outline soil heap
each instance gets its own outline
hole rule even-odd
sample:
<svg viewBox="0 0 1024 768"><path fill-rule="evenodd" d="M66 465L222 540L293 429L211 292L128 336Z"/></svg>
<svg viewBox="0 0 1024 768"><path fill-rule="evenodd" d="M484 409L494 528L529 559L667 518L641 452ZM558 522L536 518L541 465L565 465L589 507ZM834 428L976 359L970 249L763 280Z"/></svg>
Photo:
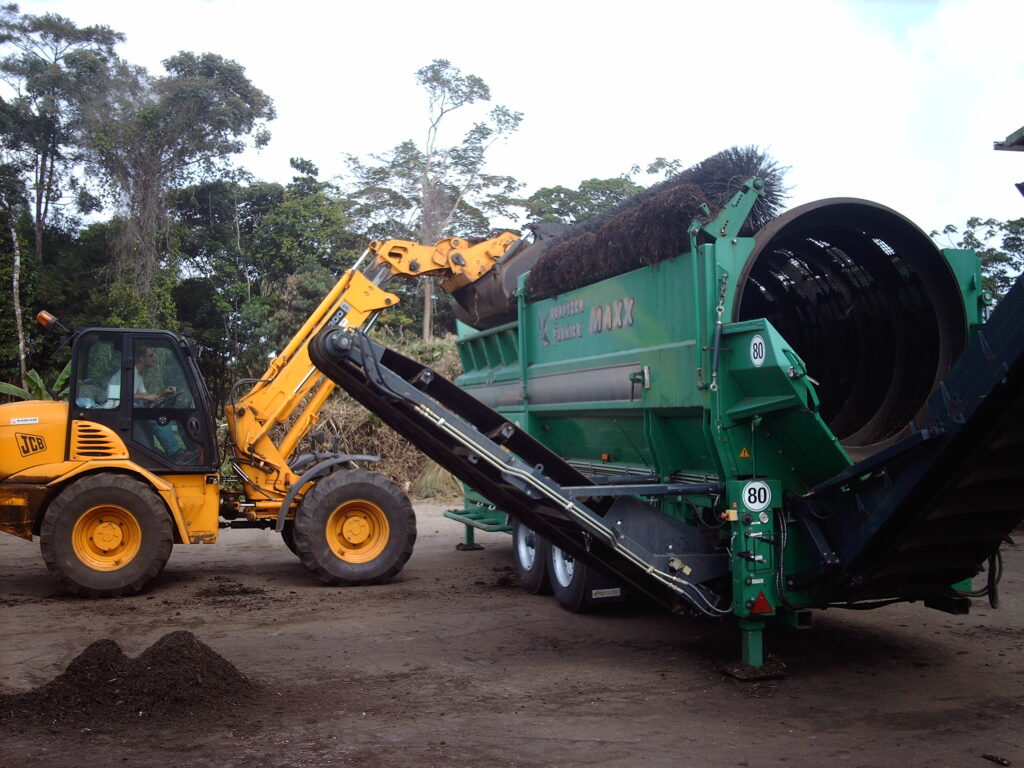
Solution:
<svg viewBox="0 0 1024 768"><path fill-rule="evenodd" d="M221 708L252 694L256 687L230 663L187 631L175 631L164 636L136 658L129 659L115 641L107 639L94 642L69 664L65 671L48 683L25 693L0 696L0 722L10 727L39 725L81 727L157 717L164 719L207 714L214 707Z"/></svg>

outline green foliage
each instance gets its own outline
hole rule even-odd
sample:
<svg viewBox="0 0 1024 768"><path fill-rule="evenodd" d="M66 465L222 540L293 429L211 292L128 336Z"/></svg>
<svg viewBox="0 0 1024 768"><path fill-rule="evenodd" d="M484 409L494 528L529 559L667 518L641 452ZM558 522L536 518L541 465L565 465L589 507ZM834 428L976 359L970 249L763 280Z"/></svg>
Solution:
<svg viewBox="0 0 1024 768"><path fill-rule="evenodd" d="M50 386L46 385L42 376L34 368L27 371L26 376L28 388L26 389L4 382L0 382L0 393L24 400L66 400L69 390L68 381L71 365L70 360L58 375Z"/></svg>
<svg viewBox="0 0 1024 768"><path fill-rule="evenodd" d="M158 186L157 192L164 192L172 185L194 180L197 176L224 170L226 158L245 149L245 138L251 135L258 147L270 140L265 124L275 116L272 100L246 78L243 66L217 55L182 52L162 62L168 74L157 78L140 68L122 64L87 116L86 159L94 172L107 182L110 193L123 196L130 205L139 205L146 183Z"/></svg>
<svg viewBox="0 0 1024 768"><path fill-rule="evenodd" d="M169 291L163 289L166 280L176 276L178 266L173 258L168 201L174 188L226 170L229 156L244 149L246 137L252 136L257 146L270 139L264 124L275 116L272 101L246 78L241 65L214 54L181 53L162 62L168 74L157 78L140 68L121 64L83 120L83 155L88 171L103 183L105 192L125 213L120 239L114 243L116 282L138 295L152 317L166 316ZM138 312L125 304L123 311L135 316Z"/></svg>
<svg viewBox="0 0 1024 768"><path fill-rule="evenodd" d="M110 321L106 310L107 296L113 273L111 258L112 243L118 235L120 225L117 220L93 223L82 229L69 225L47 227L46 236L49 247L48 258L44 264L36 266L34 303L33 310L46 309L58 315L70 326L109 325ZM55 340L53 334L47 334L42 338ZM44 347L51 352L55 347Z"/></svg>
<svg viewBox="0 0 1024 768"><path fill-rule="evenodd" d="M450 114L490 99L490 89L479 76L464 74L446 59L437 59L416 72L416 80L428 96L427 133L422 144L407 139L388 152L372 156L366 161L349 154L347 159L352 180L348 194L353 202L349 212L357 229L369 239L404 238L431 245L446 236L485 237L490 234L490 216L515 217L513 209L519 204L513 195L522 186L514 177L484 173L487 151L497 141L516 131L523 116L501 105L493 107L482 120L472 123L456 143L447 144L441 134L451 126ZM429 282L425 285L424 337L432 335L433 297Z"/></svg>
<svg viewBox="0 0 1024 768"><path fill-rule="evenodd" d="M0 212L4 230L0 238L10 244L13 229L17 234L20 269L9 271L4 264L6 296L16 292L23 311L32 298L44 254L44 234L54 221L62 219L57 204L65 191L71 191L77 186L71 173L76 157L78 121L84 105L91 97L92 87L113 56L113 46L124 37L104 26L78 27L63 16L20 14L16 4L0 5L0 79L9 87L9 99L0 99ZM14 354L0 356L4 361L0 373L5 378L20 377L18 337L31 335L24 318L13 315L0 321L0 337L14 345Z"/></svg>
<svg viewBox="0 0 1024 768"><path fill-rule="evenodd" d="M0 60L0 76L13 90L15 97L2 105L4 129L0 134L8 159L18 170L31 194L36 258L43 260L43 232L64 190L75 191L78 187L70 172L77 159L82 117L88 110L115 59L114 48L125 36L101 25L79 27L67 18L51 13L40 16L19 13L16 4L0 6L0 44L5 54ZM84 204L92 205L88 195L76 197Z"/></svg>
<svg viewBox="0 0 1024 768"><path fill-rule="evenodd" d="M200 363L214 397L225 403L233 379L261 376L271 355L283 347L354 259L361 240L352 235L346 202L333 184L320 181L314 164L296 157L291 164L298 174L288 186L251 181L220 180L187 187L170 195L174 254L190 277L179 282L173 293L180 323L193 328L195 342L202 351Z"/></svg>
<svg viewBox="0 0 1024 768"><path fill-rule="evenodd" d="M461 496L461 490L448 474L438 469L416 448L343 392L337 391L321 410L320 428L309 435L299 452L318 450L335 450L348 453L367 453L383 458L374 468L393 478L417 497L449 498ZM421 362L452 380L462 371L453 336L437 337L426 343L416 333L400 333L383 332L378 324L372 333L381 343Z"/></svg>
<svg viewBox="0 0 1024 768"><path fill-rule="evenodd" d="M261 324L265 333L268 353L278 353L301 327L335 284L338 276L332 271L321 265L309 260L293 274L286 278L282 286L272 294L272 301L263 302L262 306L266 309L265 321Z"/></svg>
<svg viewBox="0 0 1024 768"><path fill-rule="evenodd" d="M946 226L940 232L934 231L930 234L934 239L941 233L958 248L971 249L977 251L981 264L984 288L1000 299L1009 289L1015 280L1024 270L1024 218L1002 221L990 218L970 217L962 231L952 224Z"/></svg>
<svg viewBox="0 0 1024 768"><path fill-rule="evenodd" d="M619 204L639 192L643 188L626 175L613 178L584 180L575 191L562 186L541 188L523 202L532 222L557 222L572 224L588 219L601 211Z"/></svg>
<svg viewBox="0 0 1024 768"><path fill-rule="evenodd" d="M291 265L293 271L298 266L311 261L325 267L337 267L337 256L340 251L354 251L358 244L350 232L346 202L336 197L324 184L311 187L294 183L286 189L283 198L275 208L269 212L258 235L259 253L274 254L274 261L281 265Z"/></svg>
<svg viewBox="0 0 1024 768"><path fill-rule="evenodd" d="M19 194L23 188L20 181L10 168L0 165L0 253L3 257L0 261L0 306L11 307L8 311L0 312L0 362L0 379L20 379L19 349L17 320L14 308L14 291L17 290L23 315L26 306L31 300L34 286L33 265L27 259L26 236L31 227L26 208ZM17 238L21 261L16 280L15 250L12 237Z"/></svg>
<svg viewBox="0 0 1024 768"><path fill-rule="evenodd" d="M141 295L135 286L121 276L113 282L102 295L96 298L97 308L105 318L104 324L117 327L154 328L176 328L176 309L173 298L173 288L176 281L172 273L165 271L155 275L147 296Z"/></svg>

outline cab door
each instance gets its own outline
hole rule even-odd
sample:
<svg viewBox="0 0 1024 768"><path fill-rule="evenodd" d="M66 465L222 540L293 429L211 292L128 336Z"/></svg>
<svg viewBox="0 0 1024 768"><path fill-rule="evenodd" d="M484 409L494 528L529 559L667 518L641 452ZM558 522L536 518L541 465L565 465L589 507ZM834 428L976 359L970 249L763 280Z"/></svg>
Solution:
<svg viewBox="0 0 1024 768"><path fill-rule="evenodd" d="M205 387L182 339L166 331L107 329L89 329L75 340L71 398L73 418L90 420L108 426L122 437L134 462L157 473L209 472L218 466L212 415Z"/></svg>

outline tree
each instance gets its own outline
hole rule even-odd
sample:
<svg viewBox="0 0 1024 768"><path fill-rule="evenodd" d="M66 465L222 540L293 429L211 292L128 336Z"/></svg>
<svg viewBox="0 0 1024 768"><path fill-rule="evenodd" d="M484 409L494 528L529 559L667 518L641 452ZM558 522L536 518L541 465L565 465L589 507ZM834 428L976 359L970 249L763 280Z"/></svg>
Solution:
<svg viewBox="0 0 1024 768"><path fill-rule="evenodd" d="M261 375L269 354L279 350L320 301L341 272L353 262L362 239L352 236L346 201L333 184L319 180L319 171L311 162L295 157L291 162L297 174L287 186L244 179L210 181L174 191L169 198L173 220L173 254L187 276L172 289L179 322L194 328L195 342L204 350L199 362L217 400L226 401L232 378Z"/></svg>
<svg viewBox="0 0 1024 768"><path fill-rule="evenodd" d="M441 130L449 125L452 113L483 101L490 101L490 89L480 77L462 72L445 59L437 59L416 72L416 80L428 95L427 132L421 145L408 139L385 154L372 156L370 163L348 155L348 164L355 181L351 196L355 203L350 213L366 234L377 239L395 237L414 238L422 243L433 244L448 234L483 236L488 235L490 215L513 217L514 193L521 185L512 177L484 173L487 151L498 140L516 131L523 116L501 105L493 107L484 119L471 125L458 144L444 145ZM433 291L430 279L423 282L424 299L423 338L428 341L433 336Z"/></svg>
<svg viewBox="0 0 1024 768"><path fill-rule="evenodd" d="M21 387L25 389L27 372L26 359L27 354L21 305L21 282L22 256L17 223L20 212L25 210L24 187L16 166L8 163L0 163L0 218L3 224L3 234L9 237L12 256L11 271L11 291L17 340L17 356ZM0 243L5 238L0 234Z"/></svg>
<svg viewBox="0 0 1024 768"><path fill-rule="evenodd" d="M970 217L961 233L955 225L947 225L941 232L959 248L976 250L980 260L983 278L983 287L1000 299L1012 286L1014 281L1024 270L1024 218L1002 221L990 218ZM935 238L941 233L933 231L930 235Z"/></svg>
<svg viewBox="0 0 1024 768"><path fill-rule="evenodd" d="M618 177L606 179L591 179L581 182L575 191L563 186L547 187L539 189L523 202L532 221L541 222L557 222L572 224L582 221L635 195L643 188L634 182L630 176L624 174Z"/></svg>
<svg viewBox="0 0 1024 768"><path fill-rule="evenodd" d="M117 276L115 285L140 298L141 321L169 322L172 309L167 283L159 280L161 269L172 273L174 265L167 262L170 218L166 215L169 194L175 187L223 172L230 156L243 150L246 138L252 136L259 147L270 139L264 123L275 116L271 99L248 80L241 65L214 54L180 53L162 62L168 75L156 78L140 68L122 64L102 100L95 103L85 121L85 156L90 171L103 182L106 193L115 201L123 219L122 236L116 250Z"/></svg>
<svg viewBox="0 0 1024 768"><path fill-rule="evenodd" d="M579 223L624 202L646 188L634 179L641 172L649 177L668 179L677 175L684 169L680 160L658 157L644 167L634 164L629 171L613 178L602 179L594 178L582 181L575 191L563 186L547 187L539 189L519 204L525 208L532 222L557 222L567 224Z"/></svg>
<svg viewBox="0 0 1024 768"><path fill-rule="evenodd" d="M0 78L12 89L14 97L0 106L5 115L3 136L6 150L20 156L18 167L31 194L31 210L34 227L34 248L36 259L42 263L44 229L53 212L53 207L67 187L79 193L80 208L91 208L95 202L76 182L70 171L76 160L77 133L81 116L115 58L114 45L125 40L123 35L101 24L80 28L67 18L54 14L20 15L16 4L0 5L0 44L12 52L0 59Z"/></svg>

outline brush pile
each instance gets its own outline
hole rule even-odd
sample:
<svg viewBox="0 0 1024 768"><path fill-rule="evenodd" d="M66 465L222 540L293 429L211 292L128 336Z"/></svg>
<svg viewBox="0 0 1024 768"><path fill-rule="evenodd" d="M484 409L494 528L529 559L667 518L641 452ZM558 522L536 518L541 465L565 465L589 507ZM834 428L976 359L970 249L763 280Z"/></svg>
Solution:
<svg viewBox="0 0 1024 768"><path fill-rule="evenodd" d="M782 178L786 171L756 147L734 147L718 153L665 181L646 189L619 205L570 228L548 247L530 272L526 286L532 300L547 298L623 273L675 257L689 250L688 226L696 218L700 218L701 205L706 205L714 212L721 207L751 178L761 178L765 183L765 195L757 202L744 230L745 235L753 234L780 212L785 195Z"/></svg>

